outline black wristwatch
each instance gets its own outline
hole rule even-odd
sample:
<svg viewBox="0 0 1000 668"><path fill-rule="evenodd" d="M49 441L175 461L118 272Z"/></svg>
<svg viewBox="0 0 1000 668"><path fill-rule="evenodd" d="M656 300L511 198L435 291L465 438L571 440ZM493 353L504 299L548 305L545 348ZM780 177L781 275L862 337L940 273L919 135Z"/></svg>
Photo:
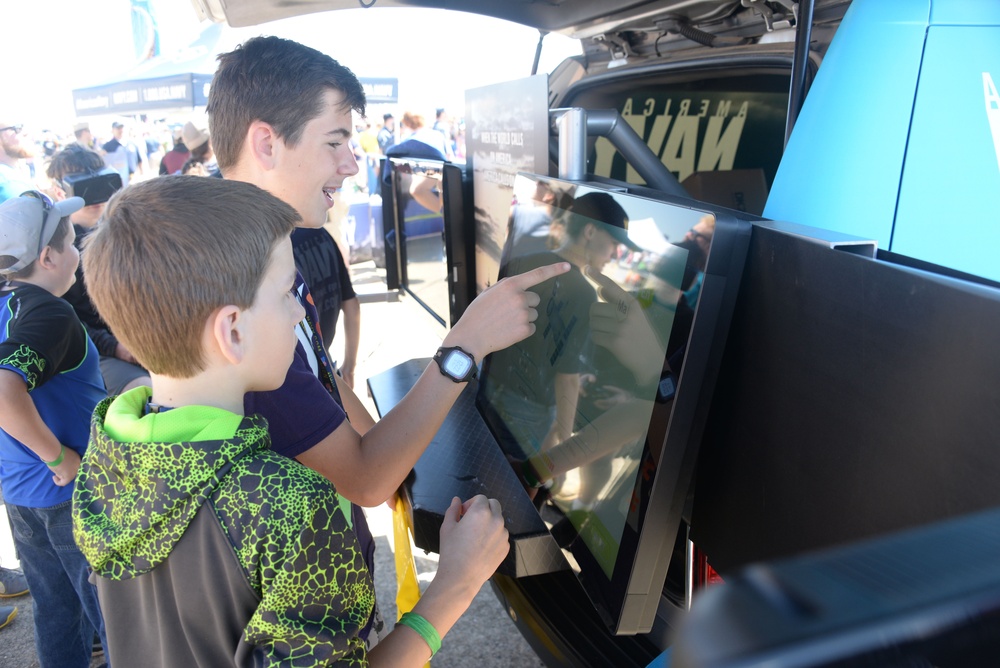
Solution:
<svg viewBox="0 0 1000 668"><path fill-rule="evenodd" d="M440 347L435 354L433 359L437 363L442 374L457 383L466 382L477 376L477 366L473 355L465 351L460 347Z"/></svg>

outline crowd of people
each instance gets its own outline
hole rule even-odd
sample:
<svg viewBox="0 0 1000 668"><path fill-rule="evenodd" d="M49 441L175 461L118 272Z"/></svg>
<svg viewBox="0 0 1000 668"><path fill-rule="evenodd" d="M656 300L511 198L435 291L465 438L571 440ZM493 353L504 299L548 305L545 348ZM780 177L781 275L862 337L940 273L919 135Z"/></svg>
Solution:
<svg viewBox="0 0 1000 668"><path fill-rule="evenodd" d="M396 119L392 113L383 114L381 122L374 126L365 118L356 119L355 133L351 141L354 152L359 164L368 167L358 184L359 189L370 194L380 194L383 183L378 174L380 162L387 157L423 157L445 161L464 161L466 157L465 128L464 120L454 120L444 108L436 108L436 121L429 128L423 115L413 111L404 112L399 121L400 125L397 132ZM416 151L411 150L416 145Z"/></svg>
<svg viewBox="0 0 1000 668"><path fill-rule="evenodd" d="M329 357L329 301L313 298L310 283L337 291L347 330L358 331L341 279L344 258L311 249L305 263L292 232L322 229L337 191L359 171L353 117L365 115L365 94L355 75L328 56L290 40L259 36L220 56L208 103L208 129L187 124L159 160L158 177L136 178L125 128L112 128L113 138L98 147L82 125L75 144L56 150L47 168L50 192L20 181L19 126L0 123L0 279L0 479L25 582L34 599L35 641L41 666L89 666L96 634L110 666L425 664L509 551L500 502L481 496L453 500L441 526L438 574L415 605L390 628L380 616L372 579L374 543L361 508L390 500L432 438L470 376L453 371L532 335L539 299L532 286L570 270L562 261L496 283L471 304L408 395L376 424L354 393L350 355L339 370ZM370 149L390 154L385 119ZM215 178L195 178L192 160Z"/></svg>

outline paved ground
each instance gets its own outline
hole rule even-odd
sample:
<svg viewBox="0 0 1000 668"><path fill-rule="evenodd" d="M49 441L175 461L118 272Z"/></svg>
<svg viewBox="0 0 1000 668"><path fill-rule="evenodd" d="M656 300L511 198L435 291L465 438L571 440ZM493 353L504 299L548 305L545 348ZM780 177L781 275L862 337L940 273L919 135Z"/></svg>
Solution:
<svg viewBox="0 0 1000 668"><path fill-rule="evenodd" d="M407 297L390 300L385 295L382 273L371 262L351 266L356 289L362 297L362 332L356 380L358 393L375 416L374 406L364 390L366 378L412 358L431 356L443 338L445 330L412 299ZM433 661L434 668L498 668L511 666L538 668L542 665L518 632L487 584L476 598L471 608L444 640L442 649ZM376 542L376 588L383 614L390 623L396 619L395 596L396 592L391 511L383 507L368 510L368 516ZM34 649L30 596L0 601L15 604L20 608L18 617L9 627L0 630L0 665L4 668L34 668L38 666ZM7 567L17 566L6 518L0 518L0 563ZM427 555L415 549L418 578L423 586L431 581L437 566L436 555ZM332 353L334 357L341 357L342 332L337 332ZM92 666L101 666L102 660L94 660ZM0 504L0 514L5 515L5 509Z"/></svg>

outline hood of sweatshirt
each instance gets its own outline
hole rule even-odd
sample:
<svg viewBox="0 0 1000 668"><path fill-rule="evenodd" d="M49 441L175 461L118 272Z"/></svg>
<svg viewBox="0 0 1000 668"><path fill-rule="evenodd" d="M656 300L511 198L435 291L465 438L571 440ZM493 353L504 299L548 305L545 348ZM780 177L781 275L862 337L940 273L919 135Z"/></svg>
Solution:
<svg viewBox="0 0 1000 668"><path fill-rule="evenodd" d="M208 501L237 460L268 448L270 443L265 420L258 416L243 417L215 407L193 406L146 414L151 389L143 387L101 402L94 412L90 444L79 471L74 494L74 532L78 545L97 574L115 580L126 580L152 570L169 555L200 508Z"/></svg>

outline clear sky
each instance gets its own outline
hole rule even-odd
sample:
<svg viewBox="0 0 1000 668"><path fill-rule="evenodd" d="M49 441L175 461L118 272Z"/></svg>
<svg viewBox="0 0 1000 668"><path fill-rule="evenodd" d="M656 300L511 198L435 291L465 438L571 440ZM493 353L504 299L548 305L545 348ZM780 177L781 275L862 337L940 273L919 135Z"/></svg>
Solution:
<svg viewBox="0 0 1000 668"><path fill-rule="evenodd" d="M295 39L331 55L362 77L398 77L400 101L394 111L411 109L429 115L438 106L460 111L466 89L529 75L538 32L524 26L458 12L375 8L313 14L248 28L225 28L221 46L225 51L252 35L271 34ZM120 80L136 64L129 0L0 0L5 26L0 48L6 86L0 101L0 120L68 133L75 120L71 90ZM200 23L189 0L150 0L160 27L161 53L174 53L195 40L206 23ZM539 72L550 72L565 56L580 52L578 42L556 35L547 36Z"/></svg>

